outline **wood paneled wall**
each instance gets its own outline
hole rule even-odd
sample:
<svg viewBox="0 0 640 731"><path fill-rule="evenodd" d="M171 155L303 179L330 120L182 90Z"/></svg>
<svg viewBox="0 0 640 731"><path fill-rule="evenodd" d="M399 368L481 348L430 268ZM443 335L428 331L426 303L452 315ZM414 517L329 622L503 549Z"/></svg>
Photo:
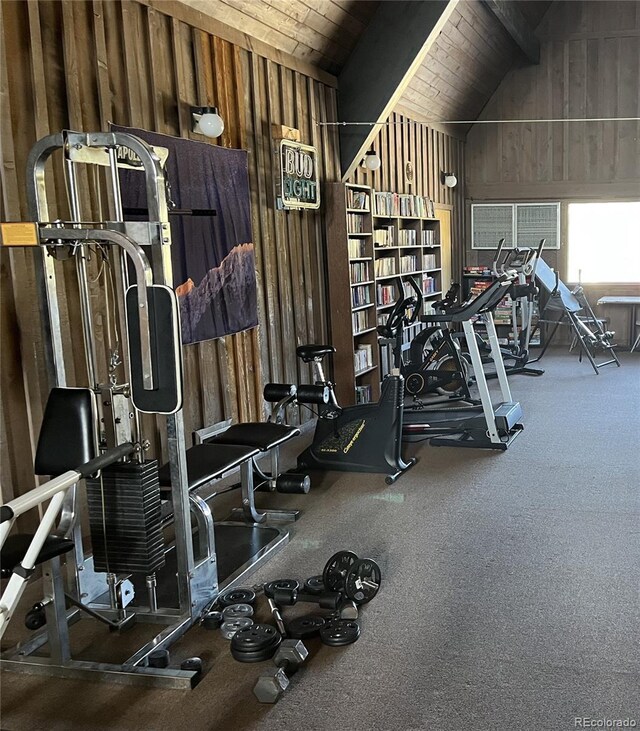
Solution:
<svg viewBox="0 0 640 731"><path fill-rule="evenodd" d="M640 117L640 2L554 2L537 30L541 43L541 62L538 66L513 67L481 114L480 119L524 119L630 117ZM476 199L568 199L637 197L640 189L640 122L617 122L474 125L467 137L467 190L470 197Z"/></svg>
<svg viewBox="0 0 640 731"><path fill-rule="evenodd" d="M389 124L380 127L380 131L372 146L381 159L382 164L379 170L373 172L359 166L349 182L370 185L377 190L428 196L437 204L452 209L452 274L456 278L461 270L464 241L464 215L465 145L464 141L445 132L414 121L402 114L394 113L389 118ZM458 185L452 189L445 186L441 181L441 172L453 172L458 178ZM405 174L407 161L413 163L413 181L409 182Z"/></svg>
<svg viewBox="0 0 640 731"><path fill-rule="evenodd" d="M326 335L325 253L323 212L280 212L274 206L274 148L270 125L282 124L300 129L303 140L318 146L322 181L339 179L336 128L316 126L317 121L336 120L335 88L183 22L144 2L70 1L1 3L0 96L2 103L2 221L27 218L24 188L26 154L36 139L61 129L106 130L109 121L191 138L189 105L217 104L226 124L219 144L248 149L254 239L259 290L259 327L249 332L184 348L186 392L185 415L187 442L192 430L228 417L241 420L263 418L262 382L308 380L309 374L294 355L297 344L323 340ZM49 385L44 370L31 251L1 252L2 369L1 374L2 418L1 465L4 500L33 486L32 454ZM62 296L65 343L71 356L69 384L86 384L83 359L71 334L78 321L78 297L74 274L65 275ZM58 174L50 190L64 209L64 183ZM91 210L92 182L88 181L85 202ZM161 452L162 440L158 432L154 449Z"/></svg>
<svg viewBox="0 0 640 731"><path fill-rule="evenodd" d="M637 199L640 195L640 122L614 122L475 125L467 135L467 195L471 200L510 201L558 200L562 203L560 252L546 252L545 259L566 279L567 203L578 200L612 200ZM541 60L538 66L513 67L480 115L480 119L530 119L640 116L640 2L609 1L553 2L536 32L541 42ZM617 342L627 345L630 312L624 308L608 308L609 326L618 332ZM585 285L585 290L592 304L603 294L638 294L638 285ZM470 234L467 230L466 264L489 263L490 254L470 250Z"/></svg>

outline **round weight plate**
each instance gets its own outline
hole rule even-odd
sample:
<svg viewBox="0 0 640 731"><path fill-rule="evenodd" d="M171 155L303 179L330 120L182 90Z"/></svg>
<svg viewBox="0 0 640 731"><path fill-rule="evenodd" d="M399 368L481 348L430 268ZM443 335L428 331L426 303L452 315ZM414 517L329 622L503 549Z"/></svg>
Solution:
<svg viewBox="0 0 640 731"><path fill-rule="evenodd" d="M358 558L356 554L350 551L339 551L330 558L325 566L322 577L325 589L328 591L341 591L344 586L344 579L349 568Z"/></svg>
<svg viewBox="0 0 640 731"><path fill-rule="evenodd" d="M218 605L223 608L235 604L245 604L254 605L256 598L256 594L254 590L250 588L236 588L226 591L218 597Z"/></svg>
<svg viewBox="0 0 640 731"><path fill-rule="evenodd" d="M357 604L364 604L372 600L379 591L381 580L381 572L377 563L371 559L357 559L349 569L346 575L344 587L345 594Z"/></svg>
<svg viewBox="0 0 640 731"><path fill-rule="evenodd" d="M183 661L180 666L180 669L186 671L198 672L199 674L202 670L203 664L201 658L197 657L192 657Z"/></svg>
<svg viewBox="0 0 640 731"><path fill-rule="evenodd" d="M205 629L213 630L219 628L223 621L223 617L222 612L218 611L210 611L205 614L202 618L201 622L201 626Z"/></svg>
<svg viewBox="0 0 640 731"><path fill-rule="evenodd" d="M225 621L221 626L221 634L226 639L231 640L237 631L251 626L254 622L248 618L238 618L233 620Z"/></svg>
<svg viewBox="0 0 640 731"><path fill-rule="evenodd" d="M252 606L249 604L240 603L227 606L223 609L222 613L224 622L239 618L244 618L253 616L254 611Z"/></svg>
<svg viewBox="0 0 640 731"><path fill-rule="evenodd" d="M356 642L360 635L360 626L356 621L350 620L334 619L319 630L322 643L334 647L344 646Z"/></svg>
<svg viewBox="0 0 640 731"><path fill-rule="evenodd" d="M306 615L297 617L287 622L288 636L294 639L299 639L303 640L318 636L321 629L326 623L325 618L319 615Z"/></svg>
<svg viewBox="0 0 640 731"><path fill-rule="evenodd" d="M318 575L307 578L304 583L304 588L307 593L315 595L319 595L325 591L325 588L322 575Z"/></svg>
<svg viewBox="0 0 640 731"><path fill-rule="evenodd" d="M274 655L282 640L281 636L275 627L267 624L255 624L251 626L237 631L231 641L231 655L240 662L259 662L270 658Z"/></svg>
<svg viewBox="0 0 640 731"><path fill-rule="evenodd" d="M298 590L300 585L298 581L291 579L278 579L280 580L271 581L264 585L264 592L266 596L273 599L273 594L276 589L293 590Z"/></svg>

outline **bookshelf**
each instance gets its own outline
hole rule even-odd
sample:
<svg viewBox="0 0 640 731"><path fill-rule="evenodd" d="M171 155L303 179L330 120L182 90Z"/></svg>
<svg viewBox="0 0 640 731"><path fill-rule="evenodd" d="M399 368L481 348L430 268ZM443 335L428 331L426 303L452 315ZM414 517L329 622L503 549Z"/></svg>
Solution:
<svg viewBox="0 0 640 731"><path fill-rule="evenodd" d="M394 283L396 276L412 274L423 291L425 312L429 310L429 300L438 299L442 292L439 221L434 216L433 203L426 198L376 191L365 185L334 183L329 186L327 201L329 280L332 343L337 351L334 357L334 377L338 402L346 404L374 401L379 398L381 380L391 367L391 349L378 347L377 325L384 322L398 296ZM424 326L418 323L405 332L405 345Z"/></svg>

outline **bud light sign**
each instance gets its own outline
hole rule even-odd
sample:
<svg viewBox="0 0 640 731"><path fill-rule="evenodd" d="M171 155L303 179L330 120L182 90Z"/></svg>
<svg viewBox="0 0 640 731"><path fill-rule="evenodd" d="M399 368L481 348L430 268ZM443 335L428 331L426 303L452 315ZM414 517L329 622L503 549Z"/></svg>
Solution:
<svg viewBox="0 0 640 731"><path fill-rule="evenodd" d="M280 175L278 197L278 207L284 209L318 209L320 205L320 194L318 181L317 154L315 147L288 140L282 139L279 144Z"/></svg>

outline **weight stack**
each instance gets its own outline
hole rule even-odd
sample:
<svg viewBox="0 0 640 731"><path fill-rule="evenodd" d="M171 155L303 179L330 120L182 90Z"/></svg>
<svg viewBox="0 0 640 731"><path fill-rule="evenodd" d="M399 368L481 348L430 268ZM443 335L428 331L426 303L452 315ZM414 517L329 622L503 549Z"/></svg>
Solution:
<svg viewBox="0 0 640 731"><path fill-rule="evenodd" d="M86 479L89 518L95 570L101 572L125 572L151 574L164 565L164 538L161 525L161 503L157 460L140 463L117 463L102 470L101 477Z"/></svg>

